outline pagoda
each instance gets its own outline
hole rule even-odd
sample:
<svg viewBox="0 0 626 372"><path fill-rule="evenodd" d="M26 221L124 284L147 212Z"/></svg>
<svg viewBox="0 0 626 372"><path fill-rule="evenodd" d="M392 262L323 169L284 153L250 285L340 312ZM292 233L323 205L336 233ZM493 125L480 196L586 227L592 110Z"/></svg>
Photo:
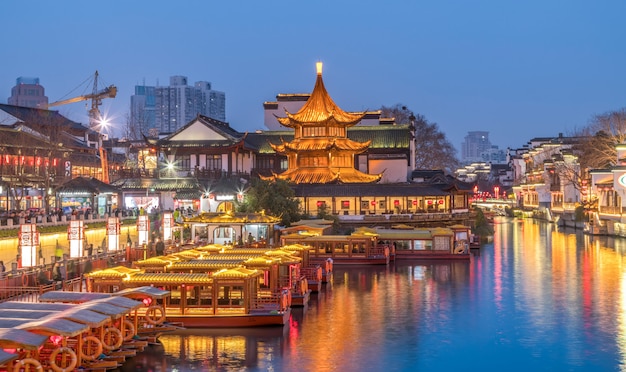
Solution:
<svg viewBox="0 0 626 372"><path fill-rule="evenodd" d="M347 129L357 124L366 113L349 113L344 111L334 103L325 88L322 77L322 62L317 62L317 76L315 86L308 100L297 113L292 114L285 110L287 117L277 117L279 123L294 130L294 141L287 142L283 141L279 144L270 144L276 153L287 155L288 169L281 174L277 174L269 178L282 179L297 184L361 183L372 183L380 180L383 174L367 174L356 169L354 165L355 155L365 152L368 148L371 141L363 142L357 142L347 138Z"/></svg>

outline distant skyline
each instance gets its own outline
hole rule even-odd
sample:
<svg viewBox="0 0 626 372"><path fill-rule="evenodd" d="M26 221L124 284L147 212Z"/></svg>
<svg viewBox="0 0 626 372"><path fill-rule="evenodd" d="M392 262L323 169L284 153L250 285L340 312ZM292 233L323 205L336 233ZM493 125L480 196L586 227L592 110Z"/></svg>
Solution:
<svg viewBox="0 0 626 372"><path fill-rule="evenodd" d="M594 115L626 107L626 52L622 46L626 28L622 19L626 11L626 2L614 0L600 2L531 0L524 2L478 1L409 2L396 0L382 2L366 1L269 2L144 1L96 3L73 0L58 2L37 0L3 3L0 21L3 26L0 78L0 101L5 104L18 77L38 77L50 102L82 94L74 90L98 69L102 86L114 84L119 88L116 99L104 99L100 110L110 116L119 129L125 125L135 85L168 85L170 75L186 75L190 82L211 81L213 89L226 92L226 120L237 131L265 130L262 103L274 100L278 93L310 93L315 83L315 61L324 62L324 82L329 93L338 105L348 111L374 110L400 103L436 123L461 155L461 144L468 131L488 131L490 142L502 148L524 146L531 138L567 135L586 125ZM55 108L69 118L87 124L86 102Z"/></svg>

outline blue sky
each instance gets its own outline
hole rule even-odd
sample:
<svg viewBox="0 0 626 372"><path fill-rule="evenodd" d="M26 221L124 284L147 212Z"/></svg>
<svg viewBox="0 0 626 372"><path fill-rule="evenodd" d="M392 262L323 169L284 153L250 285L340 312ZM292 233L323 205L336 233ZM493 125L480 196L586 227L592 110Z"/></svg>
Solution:
<svg viewBox="0 0 626 372"><path fill-rule="evenodd" d="M192 81L210 81L214 89L226 92L228 123L240 132L264 129L262 102L274 100L277 93L309 93L315 81L315 61L323 61L325 86L337 104L348 111L371 110L400 103L436 123L458 151L467 131L488 130L491 142L501 148L520 147L535 137L566 135L587 124L594 115L626 107L626 51L624 47L626 2L617 0L597 1L506 1L414 1L398 0L376 1L116 1L21 1L5 1L0 8L1 41L0 102L5 103L18 76L38 77L51 102L82 93L74 90L98 69L102 86L114 84L119 88L117 98L103 100L102 111L110 114L120 127L126 122L131 94L136 84L168 85L170 75L185 75ZM87 124L85 102L57 107L62 114Z"/></svg>

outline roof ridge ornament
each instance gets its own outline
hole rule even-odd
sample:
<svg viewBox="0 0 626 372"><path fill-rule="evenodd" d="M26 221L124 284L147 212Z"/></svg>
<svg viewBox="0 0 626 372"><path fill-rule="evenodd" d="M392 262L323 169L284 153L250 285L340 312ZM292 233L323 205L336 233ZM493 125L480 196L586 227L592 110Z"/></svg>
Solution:
<svg viewBox="0 0 626 372"><path fill-rule="evenodd" d="M322 75L323 63L320 61L319 60L316 64L316 67L317 75Z"/></svg>

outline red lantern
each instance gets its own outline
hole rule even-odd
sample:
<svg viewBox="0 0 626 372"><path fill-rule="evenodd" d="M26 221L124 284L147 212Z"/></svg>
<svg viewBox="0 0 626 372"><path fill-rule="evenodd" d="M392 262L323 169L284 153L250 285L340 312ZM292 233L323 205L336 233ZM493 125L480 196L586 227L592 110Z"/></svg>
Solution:
<svg viewBox="0 0 626 372"><path fill-rule="evenodd" d="M374 206L376 205L376 202L375 201L371 201L371 205Z"/></svg>

